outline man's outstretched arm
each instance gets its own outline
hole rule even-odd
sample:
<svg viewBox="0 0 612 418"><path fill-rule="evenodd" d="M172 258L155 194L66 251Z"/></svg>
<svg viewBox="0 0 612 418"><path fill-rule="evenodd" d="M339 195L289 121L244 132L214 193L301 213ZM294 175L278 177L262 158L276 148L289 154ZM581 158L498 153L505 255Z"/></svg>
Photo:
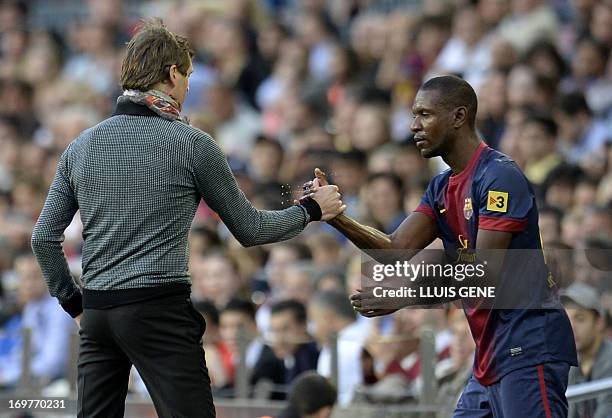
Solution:
<svg viewBox="0 0 612 418"><path fill-rule="evenodd" d="M192 164L195 183L201 196L211 209L216 212L237 240L245 247L282 241L295 237L312 220L328 220L344 210L337 187L321 188L311 196L310 202L275 211L257 209L250 202L240 188L219 145L207 134L202 133L195 139Z"/></svg>
<svg viewBox="0 0 612 418"><path fill-rule="evenodd" d="M437 227L434 221L426 215L418 212L414 212L406 218L392 234L388 235L372 227L364 225L344 214L341 214L327 222L344 235L360 249L373 249L420 250L428 246L437 236ZM311 192L315 192L321 186L329 184L325 174L318 167L315 171L316 178L311 188Z"/></svg>
<svg viewBox="0 0 612 418"><path fill-rule="evenodd" d="M345 214L341 214L327 222L338 230L356 245L359 249L371 249L420 250L428 246L437 236L436 224L426 215L419 212L414 212L406 218L392 234L388 235L372 227L360 223Z"/></svg>

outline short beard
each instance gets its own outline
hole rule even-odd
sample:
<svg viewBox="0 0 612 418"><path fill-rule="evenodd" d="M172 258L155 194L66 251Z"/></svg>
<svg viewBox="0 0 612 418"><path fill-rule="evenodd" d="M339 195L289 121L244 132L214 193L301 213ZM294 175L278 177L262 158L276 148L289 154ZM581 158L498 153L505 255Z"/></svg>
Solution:
<svg viewBox="0 0 612 418"><path fill-rule="evenodd" d="M424 158L428 159L436 157L441 156L440 147L441 146L437 146L437 147L424 150L421 151L421 156Z"/></svg>
<svg viewBox="0 0 612 418"><path fill-rule="evenodd" d="M444 158L448 154L451 147L451 142L453 142L453 139L451 135L447 134L440 143L439 143L434 147L421 151L421 156L427 159L436 157L440 157Z"/></svg>

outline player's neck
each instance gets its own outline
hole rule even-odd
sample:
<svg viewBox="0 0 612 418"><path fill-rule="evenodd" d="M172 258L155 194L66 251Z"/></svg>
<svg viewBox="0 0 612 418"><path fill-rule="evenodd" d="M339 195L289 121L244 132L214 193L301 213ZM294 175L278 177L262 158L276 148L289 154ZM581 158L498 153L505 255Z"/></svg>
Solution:
<svg viewBox="0 0 612 418"><path fill-rule="evenodd" d="M457 174L461 172L466 168L480 144L480 139L475 135L462 139L458 139L456 140L453 148L443 159L453 172L453 174Z"/></svg>

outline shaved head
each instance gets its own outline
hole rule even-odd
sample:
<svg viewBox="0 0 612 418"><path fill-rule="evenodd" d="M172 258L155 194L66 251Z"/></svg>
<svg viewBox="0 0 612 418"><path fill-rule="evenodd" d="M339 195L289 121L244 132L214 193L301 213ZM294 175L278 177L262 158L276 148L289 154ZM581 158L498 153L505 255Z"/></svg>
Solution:
<svg viewBox="0 0 612 418"><path fill-rule="evenodd" d="M470 128L474 130L477 110L477 99L476 94L472 87L464 80L455 76L441 76L432 78L423 84L420 89L422 91L437 91L439 104L443 106L447 110L451 111L458 107L466 107L467 111L467 120Z"/></svg>

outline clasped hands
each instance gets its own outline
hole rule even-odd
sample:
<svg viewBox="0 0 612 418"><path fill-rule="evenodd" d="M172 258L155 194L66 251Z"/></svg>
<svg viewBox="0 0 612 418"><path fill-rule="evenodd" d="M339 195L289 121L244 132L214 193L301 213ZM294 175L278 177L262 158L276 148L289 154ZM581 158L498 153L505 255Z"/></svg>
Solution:
<svg viewBox="0 0 612 418"><path fill-rule="evenodd" d="M329 185L325 174L318 167L315 171L315 179L304 184L303 189L303 194L299 200L294 201L295 204L298 204L304 200L310 198L316 201L322 212L321 221L328 221L334 218L343 212L346 208L341 199L341 195L337 186L335 185Z"/></svg>

